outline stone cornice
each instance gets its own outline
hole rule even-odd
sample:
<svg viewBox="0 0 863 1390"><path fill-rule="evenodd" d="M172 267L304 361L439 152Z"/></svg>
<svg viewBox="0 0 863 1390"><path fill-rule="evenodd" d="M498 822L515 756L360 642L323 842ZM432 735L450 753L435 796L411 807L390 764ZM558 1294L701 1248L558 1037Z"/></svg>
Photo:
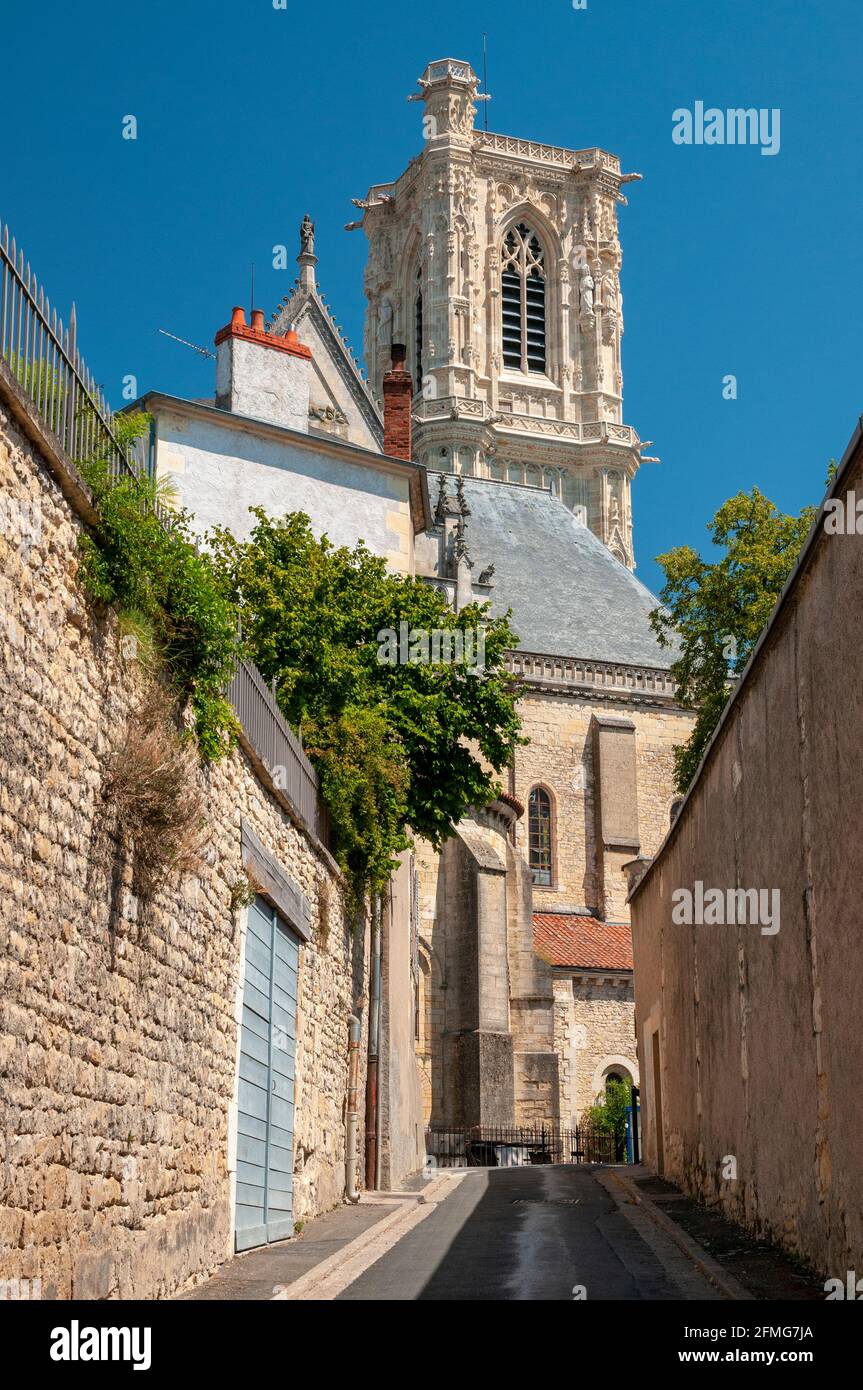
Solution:
<svg viewBox="0 0 863 1390"><path fill-rule="evenodd" d="M604 172L621 177L619 158L596 147L578 150L574 150L534 141L482 131L477 133L474 146L478 154L492 153L518 159L534 164L543 164L586 172Z"/></svg>
<svg viewBox="0 0 863 1390"><path fill-rule="evenodd" d="M614 701L643 701L668 705L677 703L674 682L668 669L547 654L540 654L517 650L506 655L506 667L510 674L519 678L532 689L552 693L577 693Z"/></svg>

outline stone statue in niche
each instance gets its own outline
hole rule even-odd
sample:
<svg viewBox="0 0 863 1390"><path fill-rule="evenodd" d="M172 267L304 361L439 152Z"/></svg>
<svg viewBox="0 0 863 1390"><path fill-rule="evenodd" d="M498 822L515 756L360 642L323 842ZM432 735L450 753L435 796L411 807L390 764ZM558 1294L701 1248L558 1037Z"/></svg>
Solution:
<svg viewBox="0 0 863 1390"><path fill-rule="evenodd" d="M595 305L594 299L595 291L595 283L589 267L585 265L580 280L580 316L585 321L593 320Z"/></svg>
<svg viewBox="0 0 863 1390"><path fill-rule="evenodd" d="M622 487L620 475L615 472L607 474L607 482L609 493L609 524L612 531L622 527Z"/></svg>
<svg viewBox="0 0 863 1390"><path fill-rule="evenodd" d="M306 254L310 255L314 254L314 224L308 214L305 214L300 228L301 254Z"/></svg>
<svg viewBox="0 0 863 1390"><path fill-rule="evenodd" d="M604 342L609 343L613 337L614 333L618 326L619 320L618 312L619 302L614 273L608 272L603 279L603 301L604 317L603 321L604 335Z"/></svg>

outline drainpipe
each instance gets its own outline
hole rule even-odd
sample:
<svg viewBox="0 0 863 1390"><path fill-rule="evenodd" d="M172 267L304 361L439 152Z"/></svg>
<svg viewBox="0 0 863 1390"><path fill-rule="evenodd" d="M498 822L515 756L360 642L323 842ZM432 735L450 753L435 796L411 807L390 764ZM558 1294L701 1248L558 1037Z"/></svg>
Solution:
<svg viewBox="0 0 863 1390"><path fill-rule="evenodd" d="M348 1080L346 1115L346 1199L353 1204L360 1200L356 1177L357 1165L358 1091L360 1034L361 1028L360 1018L352 1014L349 1019Z"/></svg>
<svg viewBox="0 0 863 1390"><path fill-rule="evenodd" d="M366 1100L365 1168L367 1188L377 1189L379 1169L379 1114L378 1093L381 983L381 897L375 893L372 898L372 933L370 975L370 990Z"/></svg>

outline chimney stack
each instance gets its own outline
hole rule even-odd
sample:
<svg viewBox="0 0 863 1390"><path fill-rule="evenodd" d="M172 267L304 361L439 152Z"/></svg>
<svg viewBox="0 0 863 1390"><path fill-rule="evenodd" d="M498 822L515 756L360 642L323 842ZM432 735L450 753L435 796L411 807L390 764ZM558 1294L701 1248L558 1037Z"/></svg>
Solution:
<svg viewBox="0 0 863 1390"><path fill-rule="evenodd" d="M233 309L231 321L216 334L217 359L216 370L216 405L235 414L259 419L308 433L311 351L299 341L297 334L291 328L284 336L267 332L263 309L252 309L250 326L246 325L244 309L238 306Z"/></svg>
<svg viewBox="0 0 863 1390"><path fill-rule="evenodd" d="M392 367L383 377L384 417L384 452L390 456L408 460L412 460L412 409L413 385L410 373L405 369L406 345L393 343L391 349Z"/></svg>

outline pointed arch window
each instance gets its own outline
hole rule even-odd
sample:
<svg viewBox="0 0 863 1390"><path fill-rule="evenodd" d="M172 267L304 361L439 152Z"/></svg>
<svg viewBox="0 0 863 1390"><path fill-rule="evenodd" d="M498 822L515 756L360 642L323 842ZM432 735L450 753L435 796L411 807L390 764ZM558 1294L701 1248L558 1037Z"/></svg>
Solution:
<svg viewBox="0 0 863 1390"><path fill-rule="evenodd" d="M542 787L534 787L530 794L528 810L529 865L534 884L541 886L550 886L552 881L552 811L550 794Z"/></svg>
<svg viewBox="0 0 863 1390"><path fill-rule="evenodd" d="M423 384L423 307L422 284L422 268L418 267L416 275L415 316L415 389L417 393L421 392Z"/></svg>
<svg viewBox="0 0 863 1390"><path fill-rule="evenodd" d="M524 372L546 372L546 278L543 250L537 237L525 223L519 223L507 232L501 250L502 341L504 367Z"/></svg>

